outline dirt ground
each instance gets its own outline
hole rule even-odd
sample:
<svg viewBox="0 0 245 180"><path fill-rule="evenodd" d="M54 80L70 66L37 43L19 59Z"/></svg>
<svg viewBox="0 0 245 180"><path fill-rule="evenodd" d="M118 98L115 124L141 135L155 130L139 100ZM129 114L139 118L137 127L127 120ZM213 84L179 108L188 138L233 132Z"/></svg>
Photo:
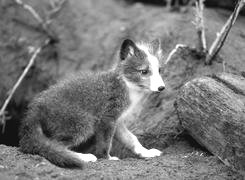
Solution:
<svg viewBox="0 0 245 180"><path fill-rule="evenodd" d="M226 167L216 158L198 149L193 148L186 142L181 141L164 150L164 154L160 157L149 159L126 158L118 161L100 160L94 163L88 163L84 169L85 170L74 170L58 168L40 156L24 155L18 151L18 149L14 147L7 147L3 145L0 146L1 151L0 154L0 179L3 180L13 179L21 180L56 179L60 180L77 179L153 179L161 179L172 180L176 179L183 180L181 179L192 180L200 179L211 180L225 180L231 179L242 180L243 178Z"/></svg>
<svg viewBox="0 0 245 180"><path fill-rule="evenodd" d="M15 147L0 145L0 180L17 179L21 180L30 179L57 179L61 180L72 179L165 179L169 180L196 179L228 179L243 179L243 177L224 165L215 157L199 146L188 138L177 136L175 130L178 125L178 119L173 106L173 102L180 87L187 81L198 76L224 71L222 60L226 62L226 71L238 73L245 70L245 17L239 17L227 40L216 61L210 66L205 66L202 58L196 57L194 52L187 50L177 54L168 65L163 75L167 85L166 91L159 96L153 97L141 115L137 117L135 122L129 123L130 128L147 148L158 148L164 152L161 157L146 160L131 157L123 152L119 145L114 144L113 151L123 159L119 161L100 160L96 162L87 164L83 170L64 169L56 167L40 156L23 154ZM80 70L105 70L112 66L117 60L117 49L124 37L131 37L137 40L151 40L157 37L161 39L163 51L166 58L170 50L178 43L186 44L195 48L196 40L196 32L193 24L194 14L192 10L186 13L170 12L162 7L150 6L139 3L127 5L121 1L107 0L94 0L86 1L74 0L69 2L57 17L52 21L52 26L59 35L60 41L55 48L46 50L38 60L27 79L22 85L13 100L15 105L21 102L30 100L34 94L45 88L56 79L61 77L68 72ZM27 26L20 23L16 18L35 24L23 10L5 6L0 13L0 60L1 94L6 93L20 73L27 61L26 48L31 44L40 44L41 40L46 39L45 35L35 32ZM229 11L218 9L205 9L205 15L208 47L215 37L218 30L229 16ZM47 0L40 1L36 0L26 0L44 17L48 10ZM10 121L7 125L6 136L3 136L5 145L17 139L16 123L14 129ZM16 46L9 48L13 41L19 45L18 39L24 37L25 43L16 52ZM17 121L21 119L18 113L13 120ZM16 63L17 58L19 66L14 67L10 64ZM53 56L52 51L57 51L58 57ZM2 44L8 44L7 48ZM0 99L3 102L3 95Z"/></svg>

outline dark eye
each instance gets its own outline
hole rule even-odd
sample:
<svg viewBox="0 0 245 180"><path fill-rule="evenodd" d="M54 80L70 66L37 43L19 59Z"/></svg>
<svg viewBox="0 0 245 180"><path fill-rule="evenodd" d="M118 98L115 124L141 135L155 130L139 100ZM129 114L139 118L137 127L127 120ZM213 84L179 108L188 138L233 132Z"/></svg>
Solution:
<svg viewBox="0 0 245 180"><path fill-rule="evenodd" d="M146 75L149 73L149 70L145 69L147 70L140 70L141 74Z"/></svg>

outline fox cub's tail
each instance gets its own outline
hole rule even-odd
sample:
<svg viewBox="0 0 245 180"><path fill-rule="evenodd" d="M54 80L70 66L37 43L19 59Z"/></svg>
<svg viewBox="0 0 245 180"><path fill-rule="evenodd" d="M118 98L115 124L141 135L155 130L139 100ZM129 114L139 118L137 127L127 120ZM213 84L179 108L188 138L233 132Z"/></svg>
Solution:
<svg viewBox="0 0 245 180"><path fill-rule="evenodd" d="M25 132L31 130L26 127L22 127L21 129L20 136L21 136L20 143L20 148L24 153L37 154L38 154L44 157L54 164L61 167L83 168L84 164L84 162L80 159L79 158L78 153L71 151L68 149L63 145L54 140L52 140L48 138L44 135L42 130L41 127L37 127L35 133Z"/></svg>

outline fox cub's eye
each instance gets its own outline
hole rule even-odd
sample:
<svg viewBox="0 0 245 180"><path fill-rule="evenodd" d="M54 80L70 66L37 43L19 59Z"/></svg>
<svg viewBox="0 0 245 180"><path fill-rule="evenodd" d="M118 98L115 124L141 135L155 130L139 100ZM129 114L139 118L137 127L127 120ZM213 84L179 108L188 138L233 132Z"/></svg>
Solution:
<svg viewBox="0 0 245 180"><path fill-rule="evenodd" d="M140 70L140 73L144 75L147 75L149 72L150 71L146 69L144 70Z"/></svg>

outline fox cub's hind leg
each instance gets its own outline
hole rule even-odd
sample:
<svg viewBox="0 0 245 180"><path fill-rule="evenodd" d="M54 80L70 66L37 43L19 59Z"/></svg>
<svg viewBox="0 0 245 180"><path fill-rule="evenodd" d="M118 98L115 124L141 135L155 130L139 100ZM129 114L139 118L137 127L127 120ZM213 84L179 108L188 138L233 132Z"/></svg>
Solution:
<svg viewBox="0 0 245 180"><path fill-rule="evenodd" d="M121 120L118 124L115 134L116 138L122 143L129 149L137 155L143 158L149 158L159 156L163 153L162 152L156 149L151 149L149 150L142 146L135 135L130 132L122 121Z"/></svg>

